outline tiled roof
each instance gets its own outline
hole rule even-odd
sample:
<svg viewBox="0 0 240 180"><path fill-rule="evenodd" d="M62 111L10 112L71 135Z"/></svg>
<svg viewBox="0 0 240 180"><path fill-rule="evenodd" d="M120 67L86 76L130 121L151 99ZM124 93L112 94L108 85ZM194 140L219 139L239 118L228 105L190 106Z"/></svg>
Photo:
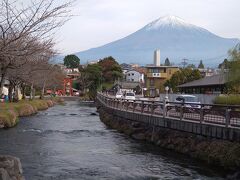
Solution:
<svg viewBox="0 0 240 180"><path fill-rule="evenodd" d="M222 85L226 83L227 82L226 78L226 74L219 74L217 75L209 76L201 79L186 83L178 86L178 87L182 88L187 87L194 87L205 86L218 85Z"/></svg>

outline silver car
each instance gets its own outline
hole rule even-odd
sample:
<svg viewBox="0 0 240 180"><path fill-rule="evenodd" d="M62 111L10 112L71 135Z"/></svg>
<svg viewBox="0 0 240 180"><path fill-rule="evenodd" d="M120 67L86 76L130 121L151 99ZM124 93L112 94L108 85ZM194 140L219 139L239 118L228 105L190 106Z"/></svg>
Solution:
<svg viewBox="0 0 240 180"><path fill-rule="evenodd" d="M121 92L117 92L116 94L116 98L123 98L123 94Z"/></svg>
<svg viewBox="0 0 240 180"><path fill-rule="evenodd" d="M175 102L180 103L182 103L184 107L193 108L201 108L201 107L200 103L201 104L197 97L193 95L180 95L176 98ZM182 105L180 104L176 104L177 107L178 105L178 107Z"/></svg>

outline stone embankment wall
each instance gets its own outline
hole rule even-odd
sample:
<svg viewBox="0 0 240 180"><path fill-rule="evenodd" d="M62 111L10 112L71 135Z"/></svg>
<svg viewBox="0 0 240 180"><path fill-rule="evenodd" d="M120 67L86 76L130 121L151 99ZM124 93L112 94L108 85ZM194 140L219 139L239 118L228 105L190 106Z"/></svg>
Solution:
<svg viewBox="0 0 240 180"><path fill-rule="evenodd" d="M238 170L240 167L240 144L236 142L233 142L199 135L187 132L166 128L167 127L154 126L150 124L131 120L131 117L127 118L122 116L116 115L115 111L110 109L103 106L98 106L98 109L101 121L108 126L126 134L135 139L150 142L156 145L166 149L172 150L176 152L182 153L199 160L204 161L211 165L220 166L228 170Z"/></svg>

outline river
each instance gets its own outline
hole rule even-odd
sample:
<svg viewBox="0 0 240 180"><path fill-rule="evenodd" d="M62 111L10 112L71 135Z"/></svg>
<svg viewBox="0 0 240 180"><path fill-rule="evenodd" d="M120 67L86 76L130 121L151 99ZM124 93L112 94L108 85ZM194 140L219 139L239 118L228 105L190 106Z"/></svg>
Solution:
<svg viewBox="0 0 240 180"><path fill-rule="evenodd" d="M6 130L0 130L0 154L9 154L20 158L23 166L24 174L26 180L50 180L54 179L58 180L101 179L127 179L131 180L152 179L152 180L159 179L221 179L221 173L207 166L192 160L184 156L158 148L150 144L137 141L130 138L123 134L108 128L100 121L98 116L91 113L96 113L96 108L82 105L77 101L68 101L65 106L57 105L45 111L40 112L36 115L31 117L21 118L19 123L16 127Z"/></svg>

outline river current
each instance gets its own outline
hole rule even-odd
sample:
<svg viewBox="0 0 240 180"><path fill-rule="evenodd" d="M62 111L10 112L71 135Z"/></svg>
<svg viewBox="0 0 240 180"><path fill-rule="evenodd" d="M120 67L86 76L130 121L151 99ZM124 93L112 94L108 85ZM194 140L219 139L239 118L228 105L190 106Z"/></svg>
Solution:
<svg viewBox="0 0 240 180"><path fill-rule="evenodd" d="M0 130L0 154L7 154L19 157L23 165L24 175L27 180L78 180L85 179L89 180L108 179L146 180L169 179L181 180L190 179L223 179L221 173L212 168L190 159L188 157L167 151L150 144L134 140L125 135L120 133L115 130L107 128L99 119L98 115L96 115L96 108L92 106L81 105L78 101L67 101L65 106L57 105L45 111L40 112L36 115L31 117L21 118L19 123L16 127L6 130Z"/></svg>

